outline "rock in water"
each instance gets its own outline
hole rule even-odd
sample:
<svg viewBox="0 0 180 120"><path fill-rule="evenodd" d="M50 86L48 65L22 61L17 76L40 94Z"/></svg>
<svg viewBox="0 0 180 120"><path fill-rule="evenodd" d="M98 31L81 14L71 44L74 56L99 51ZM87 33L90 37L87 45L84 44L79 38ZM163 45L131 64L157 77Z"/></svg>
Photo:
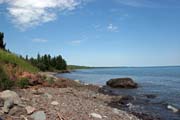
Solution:
<svg viewBox="0 0 180 120"><path fill-rule="evenodd" d="M116 79L111 79L105 83L107 84L107 85L113 88L137 88L138 86L138 84L134 82L131 78L114 78Z"/></svg>
<svg viewBox="0 0 180 120"><path fill-rule="evenodd" d="M95 118L103 119L102 118L102 116L96 113L91 113L90 115Z"/></svg>
<svg viewBox="0 0 180 120"><path fill-rule="evenodd" d="M167 105L167 109L171 110L175 113L179 112L179 110L175 107L171 105Z"/></svg>
<svg viewBox="0 0 180 120"><path fill-rule="evenodd" d="M31 119L32 118L35 120L46 120L46 113L45 115L44 111L38 111L34 113L31 115Z"/></svg>

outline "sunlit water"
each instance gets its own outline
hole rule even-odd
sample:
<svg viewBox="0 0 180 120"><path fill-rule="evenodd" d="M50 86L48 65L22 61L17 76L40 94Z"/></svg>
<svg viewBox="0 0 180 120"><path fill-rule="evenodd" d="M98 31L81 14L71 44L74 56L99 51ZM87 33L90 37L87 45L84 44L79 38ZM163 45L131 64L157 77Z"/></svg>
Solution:
<svg viewBox="0 0 180 120"><path fill-rule="evenodd" d="M108 80L113 78L128 77L132 78L136 82L141 86L137 89L127 90L119 89L121 90L116 90L114 91L120 94L127 94L132 95L141 96L145 94L154 94L158 96L150 102L155 103L159 103L170 104L175 106L180 109L180 67L125 67L123 68L99 68L89 69L77 70L71 73L61 74L57 75L59 76L82 81L82 82L94 84L99 85L105 85ZM169 120L180 120L180 117L178 113L174 113L166 109L166 107L160 104L153 104L146 107L145 105L145 109L158 114L159 115L164 119Z"/></svg>

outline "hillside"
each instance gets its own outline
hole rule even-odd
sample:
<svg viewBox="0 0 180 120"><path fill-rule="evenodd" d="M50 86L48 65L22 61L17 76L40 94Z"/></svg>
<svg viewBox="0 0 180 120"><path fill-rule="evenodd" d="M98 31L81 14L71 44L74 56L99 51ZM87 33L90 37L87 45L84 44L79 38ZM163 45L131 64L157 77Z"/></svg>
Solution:
<svg viewBox="0 0 180 120"><path fill-rule="evenodd" d="M14 81L20 78L18 77L24 72L35 73L39 71L36 67L32 66L31 64L20 58L16 55L2 50L0 50L0 89L6 89L10 87L13 80Z"/></svg>
<svg viewBox="0 0 180 120"><path fill-rule="evenodd" d="M5 52L7 51L0 50L0 63L1 67L5 67L5 69L7 65L11 65L16 67L17 68L21 71L34 72L32 73L39 71L36 67L32 66L31 64L20 58L16 55L11 53Z"/></svg>

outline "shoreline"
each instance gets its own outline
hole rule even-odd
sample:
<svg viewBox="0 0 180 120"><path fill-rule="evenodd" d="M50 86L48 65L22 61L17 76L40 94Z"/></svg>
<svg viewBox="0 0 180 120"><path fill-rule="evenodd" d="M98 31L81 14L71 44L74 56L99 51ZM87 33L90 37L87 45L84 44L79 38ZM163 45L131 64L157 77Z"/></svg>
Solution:
<svg viewBox="0 0 180 120"><path fill-rule="evenodd" d="M92 87L97 87L98 89L98 93L110 96L114 96L112 97L117 96L114 98L108 103L110 107L117 109L122 110L130 114L132 114L138 118L140 119L147 120L161 120L163 119L158 116L154 116L153 114L147 113L140 111L132 110L134 111L128 110L132 108L129 107L132 107L133 103L132 105L131 102L132 99L130 99L134 96L128 95L120 95L114 94L110 89L110 92L107 88L106 90L106 86L102 86L93 84L82 83L81 81L77 80L69 79L71 80L81 84L82 85L86 88L89 84ZM125 102L130 102L131 103L125 103L130 105L131 106L126 105L128 106L125 105L124 107L124 103L123 103L123 106L121 105L120 107L119 104L120 104L119 101L120 103L122 98L122 101L124 102L123 99L125 99L123 98L127 99L127 101L125 100ZM57 76L56 75L60 73L54 73L54 75L56 78L60 78ZM147 94L147 97L155 97L153 95L149 95L149 96ZM128 96L130 98L125 98Z"/></svg>
<svg viewBox="0 0 180 120"><path fill-rule="evenodd" d="M40 73L40 74L49 76L50 77L54 76L55 77L58 84L51 86L47 86L43 84L41 85L29 87L25 89L14 89L13 92L16 92L20 99L22 104L20 106L18 105L14 105L10 110L8 114L3 114L5 113L0 112L0 117L4 120L17 120L21 119L28 120L33 120L32 118L33 116L40 117L44 118L39 120L100 120L98 119L107 120L141 120L135 116L134 115L122 110L115 108L112 107L108 105L113 99L119 99L122 97L120 96L114 96L106 95L100 92L100 88L99 86L91 85L84 85L78 82L69 79L63 78L59 78L55 76L56 72L49 72L47 73ZM33 111L29 115L27 109L29 109Z"/></svg>
<svg viewBox="0 0 180 120"><path fill-rule="evenodd" d="M179 119L180 117L180 110L178 104L172 100L168 100L168 98L164 98L165 95L169 95L168 94L161 92L163 94L159 94L159 92L153 92L153 87L156 89L154 90L160 90L156 88L157 86L158 85L154 84L155 86L148 86L150 84L142 84L142 81L140 81L139 84L139 88L134 90L128 89L108 89L110 90L104 89L104 90L110 94L108 95L118 95L123 96L121 95L129 96L129 98L124 98L127 99L122 101L118 100L116 100L113 102L113 107L119 106L120 109L132 113L132 112L136 115L141 117L142 114L143 117L145 116L149 116L148 117L160 120ZM101 76L100 76L96 78L93 75L92 77L87 75L87 77L82 75L83 76L82 79L84 81L86 81L92 84L95 83L99 83L95 81L97 80L97 81L101 80L104 86L104 84L105 82L103 78L101 79ZM59 75L61 78L61 76L68 77L72 79L74 78L74 79L78 78L81 80L81 77L72 77L76 75L76 74L80 74L78 75L81 76L81 72L77 72L77 73L70 75L72 74L63 75ZM133 112L136 111L137 108L137 111L141 113L141 114ZM113 78L113 76L106 79L107 80ZM95 74L97 74L92 71L89 72ZM178 95L176 99L179 98ZM137 81L140 80L142 79L138 79ZM142 90L146 90L145 92ZM164 78L165 80L167 79L165 78ZM135 109L135 110L133 110L131 109ZM148 115L146 115L147 112ZM148 88L148 92L147 90Z"/></svg>
<svg viewBox="0 0 180 120"><path fill-rule="evenodd" d="M26 89L16 89L14 90L21 98L25 106L32 106L37 110L35 111L42 110L46 113L47 120L55 120L55 117L57 117L57 112L63 115L65 120L72 120L70 119L79 120L97 120L97 116L104 120L111 120L107 118L111 118L113 120L141 120L139 119L146 120L162 120L159 118L150 114L144 113L144 111L140 111L132 110L134 111L129 111L133 106L133 104L130 104L133 96L116 95L101 86L90 84L84 84L79 81L60 77L56 76L60 72L39 72L40 75L49 77L54 79L57 83L51 86L45 84L30 87ZM13 112L17 114L14 115L10 110L10 116L2 114L1 116L6 119L9 117L20 117L18 112L22 113L26 118L30 117L25 110L16 106L16 110L12 109ZM97 115L96 118L90 114ZM56 105L52 105L52 102L56 103ZM53 110L56 113L52 113ZM75 118L72 117L75 116Z"/></svg>

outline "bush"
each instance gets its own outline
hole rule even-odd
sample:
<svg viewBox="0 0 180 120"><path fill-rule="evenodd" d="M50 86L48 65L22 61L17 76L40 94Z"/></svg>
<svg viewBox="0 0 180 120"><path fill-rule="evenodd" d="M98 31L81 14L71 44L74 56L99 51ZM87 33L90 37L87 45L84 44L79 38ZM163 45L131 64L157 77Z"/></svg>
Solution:
<svg viewBox="0 0 180 120"><path fill-rule="evenodd" d="M9 78L4 78L0 80L0 86L1 90L3 90L10 89L14 84L14 82L13 81L8 79Z"/></svg>
<svg viewBox="0 0 180 120"><path fill-rule="evenodd" d="M0 65L0 89L3 90L9 89L13 86L14 82L11 80L9 80L9 79L3 70L3 69Z"/></svg>
<svg viewBox="0 0 180 120"><path fill-rule="evenodd" d="M29 82L28 78L22 78L18 81L17 85L21 88L25 88L29 86Z"/></svg>
<svg viewBox="0 0 180 120"><path fill-rule="evenodd" d="M49 84L53 84L55 81L54 82L54 78L50 77L47 77L46 80Z"/></svg>

